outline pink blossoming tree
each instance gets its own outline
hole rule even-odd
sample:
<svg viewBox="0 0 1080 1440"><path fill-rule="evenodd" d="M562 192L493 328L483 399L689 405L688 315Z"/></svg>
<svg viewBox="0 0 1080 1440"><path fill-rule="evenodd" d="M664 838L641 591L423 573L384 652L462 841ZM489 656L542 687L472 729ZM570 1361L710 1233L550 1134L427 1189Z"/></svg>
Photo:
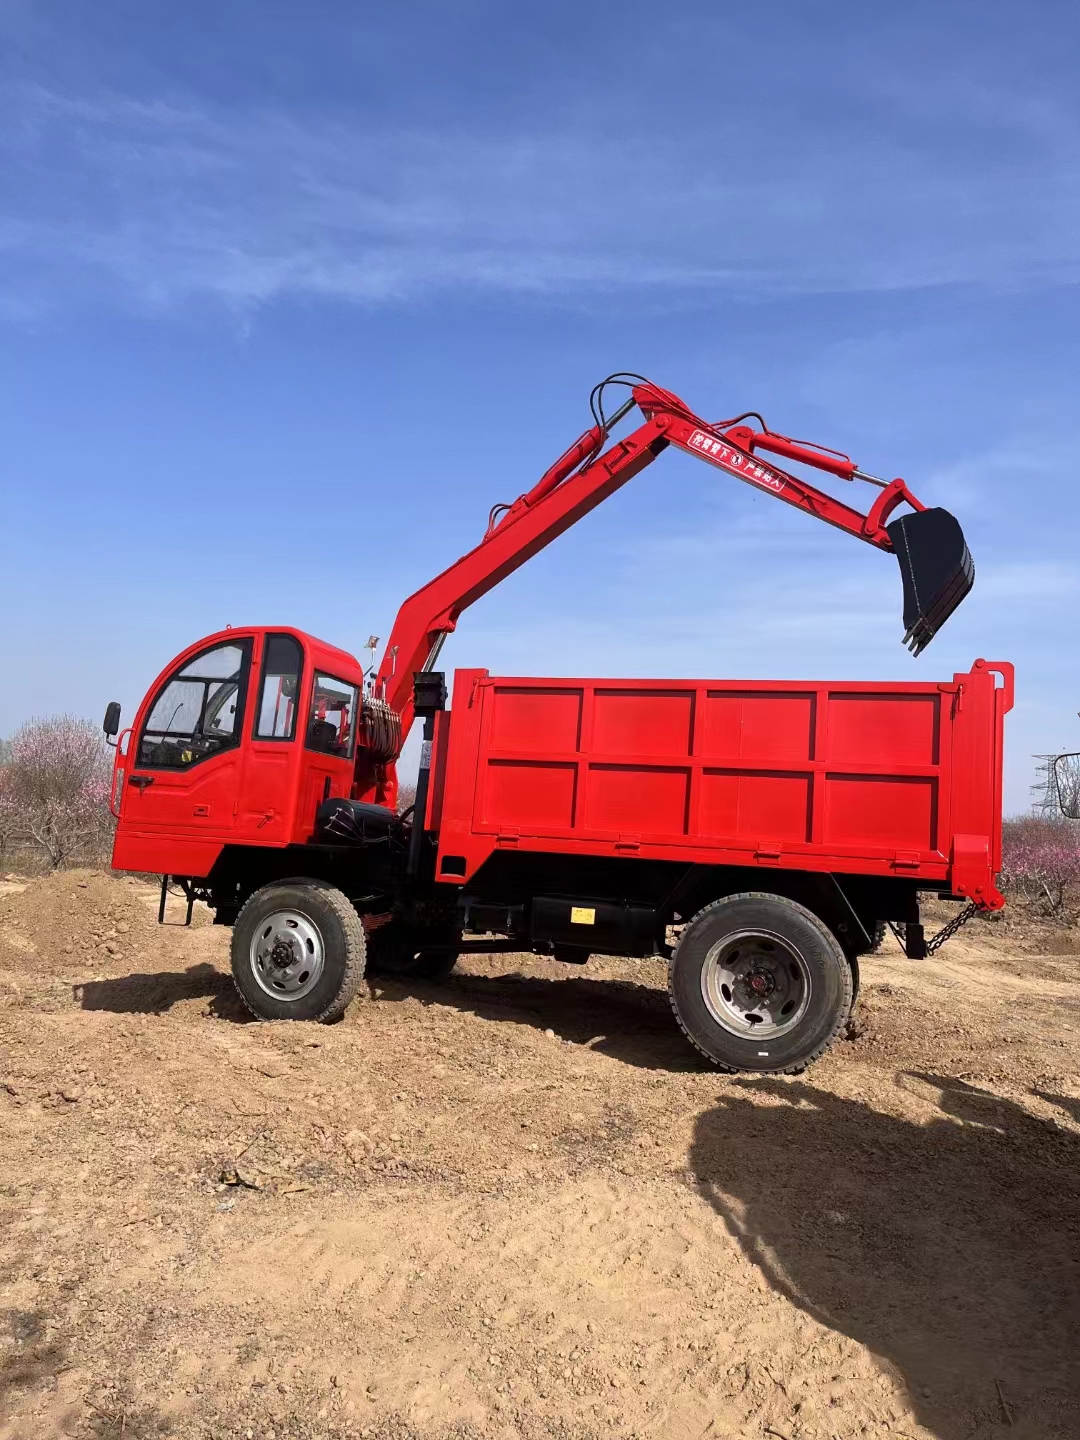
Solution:
<svg viewBox="0 0 1080 1440"><path fill-rule="evenodd" d="M1002 886L1008 897L1028 900L1051 915L1060 915L1080 900L1080 823L1033 816L1006 821L1003 830Z"/></svg>
<svg viewBox="0 0 1080 1440"><path fill-rule="evenodd" d="M111 827L108 800L111 767L109 753L99 729L91 722L68 714L29 720L11 737L0 793L0 811L6 805L11 820L41 848L52 868L58 868L77 850L103 844Z"/></svg>

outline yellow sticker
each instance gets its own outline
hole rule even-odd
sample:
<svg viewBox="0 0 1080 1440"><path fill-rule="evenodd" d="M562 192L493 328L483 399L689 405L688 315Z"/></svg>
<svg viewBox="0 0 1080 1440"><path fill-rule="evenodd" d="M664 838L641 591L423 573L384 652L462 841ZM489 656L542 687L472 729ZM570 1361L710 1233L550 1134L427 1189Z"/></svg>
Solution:
<svg viewBox="0 0 1080 1440"><path fill-rule="evenodd" d="M596 913L594 908L576 907L572 907L570 914L571 923L577 924L594 925L595 921Z"/></svg>

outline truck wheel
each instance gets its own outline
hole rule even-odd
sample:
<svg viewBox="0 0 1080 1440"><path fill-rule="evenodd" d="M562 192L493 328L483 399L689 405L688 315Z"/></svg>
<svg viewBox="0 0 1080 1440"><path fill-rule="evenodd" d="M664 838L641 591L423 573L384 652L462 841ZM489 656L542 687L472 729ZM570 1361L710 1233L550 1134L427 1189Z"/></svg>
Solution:
<svg viewBox="0 0 1080 1440"><path fill-rule="evenodd" d="M705 907L687 924L670 963L669 990L674 1013L691 1042L717 1066L729 1072L799 1073L826 1050L848 1019L853 997L853 971L833 933L807 908L782 896L752 892L727 897Z"/></svg>
<svg viewBox="0 0 1080 1440"><path fill-rule="evenodd" d="M436 932L420 931L392 922L372 932L367 938L368 974L387 978L416 979L438 982L446 979L454 969L458 956L456 949L424 950L424 943L453 946L460 937L460 931L450 930Z"/></svg>
<svg viewBox="0 0 1080 1440"><path fill-rule="evenodd" d="M234 979L245 1005L259 1018L331 1021L340 1017L356 994L365 969L365 937L358 913L342 892L321 880L297 879L268 885L255 892L242 907L233 928L231 959Z"/></svg>

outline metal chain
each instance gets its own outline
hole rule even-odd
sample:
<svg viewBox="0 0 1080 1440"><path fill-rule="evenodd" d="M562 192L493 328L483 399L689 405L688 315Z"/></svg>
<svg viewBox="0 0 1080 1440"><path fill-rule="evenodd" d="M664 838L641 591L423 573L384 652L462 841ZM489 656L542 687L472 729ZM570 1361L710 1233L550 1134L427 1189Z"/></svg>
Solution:
<svg viewBox="0 0 1080 1440"><path fill-rule="evenodd" d="M955 916L935 935L926 942L926 958L933 954L950 939L971 919L978 913L981 907L974 902L970 902L966 908ZM888 925L901 948L906 951L906 926L901 922L888 921Z"/></svg>
<svg viewBox="0 0 1080 1440"><path fill-rule="evenodd" d="M931 955L952 937L962 927L979 912L980 906L974 902L970 902L967 907L946 924L942 929L927 942L927 956Z"/></svg>

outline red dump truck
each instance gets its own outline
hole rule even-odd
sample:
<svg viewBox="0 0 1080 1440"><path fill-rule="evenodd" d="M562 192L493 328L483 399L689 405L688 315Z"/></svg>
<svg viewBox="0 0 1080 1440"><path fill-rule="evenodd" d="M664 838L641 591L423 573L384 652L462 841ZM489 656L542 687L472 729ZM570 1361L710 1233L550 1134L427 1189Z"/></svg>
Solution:
<svg viewBox="0 0 1080 1440"><path fill-rule="evenodd" d="M377 674L367 676L355 657L290 627L232 627L192 645L163 670L115 747L115 867L162 874L162 916L170 882L233 929L232 966L241 996L259 1017L331 1020L342 1014L365 974L441 981L462 953L529 950L579 965L595 954L668 957L673 1010L690 1040L719 1068L763 1072L800 1070L825 1050L847 1020L858 985L858 961L891 922L915 959L943 940L923 935L918 898L927 891L967 903L952 924L1003 903L994 881L999 867L1003 722L1014 695L1011 665L981 660L950 680L893 683L494 677L483 670L458 670L450 708L437 650L463 609L672 444L898 557L904 582L906 642L918 654L971 587L973 567L958 524L946 511L925 509L901 481L874 481L845 457L734 419L711 425L641 377L615 377L593 392L595 424L525 496L493 511L482 543L403 604ZM762 448L882 490L865 516L759 456ZM415 806L398 814L396 763L413 717L423 719L424 736ZM605 450L610 429L635 404L646 417L638 431ZM604 387L628 382L632 398L610 419L603 414ZM106 735L118 736L119 705L106 712Z"/></svg>

